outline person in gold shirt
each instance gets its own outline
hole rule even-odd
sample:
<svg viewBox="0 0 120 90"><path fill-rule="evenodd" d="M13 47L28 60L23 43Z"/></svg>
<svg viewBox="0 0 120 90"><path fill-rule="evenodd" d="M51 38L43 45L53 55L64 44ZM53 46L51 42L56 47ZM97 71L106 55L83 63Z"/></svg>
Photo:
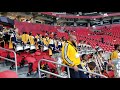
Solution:
<svg viewBox="0 0 120 90"><path fill-rule="evenodd" d="M70 77L73 78L87 78L84 76L84 72L78 70L80 69L78 68L82 69L80 57L78 53L77 48L75 42L76 44L77 39L75 35L69 35L69 40L63 45L61 55L62 53L62 57L63 63L73 68L70 68Z"/></svg>
<svg viewBox="0 0 120 90"><path fill-rule="evenodd" d="M52 56L54 47L54 42L53 38L50 37L49 40L49 47L48 45L49 51L49 55Z"/></svg>
<svg viewBox="0 0 120 90"><path fill-rule="evenodd" d="M43 42L46 47L48 43L47 42L46 36L43 36L42 38L42 42Z"/></svg>
<svg viewBox="0 0 120 90"><path fill-rule="evenodd" d="M30 31L29 35L29 39L30 45L34 45L35 44L34 39L34 37Z"/></svg>
<svg viewBox="0 0 120 90"><path fill-rule="evenodd" d="M27 43L29 39L29 34L28 36L27 32L23 32L22 37L21 35L22 41L25 45L26 43L27 45Z"/></svg>
<svg viewBox="0 0 120 90"><path fill-rule="evenodd" d="M39 42L41 37L40 38L40 34L38 34L34 37L38 40L36 41Z"/></svg>
<svg viewBox="0 0 120 90"><path fill-rule="evenodd" d="M114 45L115 50L111 53L111 60L118 59L119 57L120 49L120 45L119 44L115 44L117 45Z"/></svg>
<svg viewBox="0 0 120 90"><path fill-rule="evenodd" d="M35 43L36 49L40 49L41 39L39 32L35 37Z"/></svg>

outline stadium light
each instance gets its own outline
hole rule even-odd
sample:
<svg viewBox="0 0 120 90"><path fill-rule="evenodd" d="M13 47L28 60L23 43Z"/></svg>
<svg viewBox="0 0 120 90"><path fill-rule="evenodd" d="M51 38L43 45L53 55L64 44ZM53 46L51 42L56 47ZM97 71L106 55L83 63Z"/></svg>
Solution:
<svg viewBox="0 0 120 90"><path fill-rule="evenodd" d="M102 17L105 17L109 15L106 13L102 15L104 16Z"/></svg>

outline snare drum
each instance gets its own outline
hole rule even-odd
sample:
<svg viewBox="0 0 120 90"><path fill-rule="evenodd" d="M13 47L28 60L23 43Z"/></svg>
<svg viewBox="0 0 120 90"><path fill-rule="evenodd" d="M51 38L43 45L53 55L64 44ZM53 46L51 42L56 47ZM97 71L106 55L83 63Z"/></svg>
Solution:
<svg viewBox="0 0 120 90"><path fill-rule="evenodd" d="M30 48L30 50L36 50L36 49L35 45L31 45Z"/></svg>
<svg viewBox="0 0 120 90"><path fill-rule="evenodd" d="M24 45L24 50L26 50L30 49L30 45L29 44L25 44L27 45Z"/></svg>
<svg viewBox="0 0 120 90"><path fill-rule="evenodd" d="M47 46L43 46L43 51L49 50L48 49L48 47Z"/></svg>
<svg viewBox="0 0 120 90"><path fill-rule="evenodd" d="M22 45L21 44L17 44L15 50L16 52L21 51L25 50L24 49Z"/></svg>

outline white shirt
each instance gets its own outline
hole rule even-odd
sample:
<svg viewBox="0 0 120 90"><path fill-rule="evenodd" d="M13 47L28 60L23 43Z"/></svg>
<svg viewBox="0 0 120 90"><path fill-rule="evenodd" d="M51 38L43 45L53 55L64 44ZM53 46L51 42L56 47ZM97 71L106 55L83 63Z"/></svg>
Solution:
<svg viewBox="0 0 120 90"><path fill-rule="evenodd" d="M61 45L62 44L59 40L58 43L58 45Z"/></svg>
<svg viewBox="0 0 120 90"><path fill-rule="evenodd" d="M54 44L54 40L52 39L50 39L50 43L48 44Z"/></svg>
<svg viewBox="0 0 120 90"><path fill-rule="evenodd" d="M118 58L120 59L120 51L118 54Z"/></svg>

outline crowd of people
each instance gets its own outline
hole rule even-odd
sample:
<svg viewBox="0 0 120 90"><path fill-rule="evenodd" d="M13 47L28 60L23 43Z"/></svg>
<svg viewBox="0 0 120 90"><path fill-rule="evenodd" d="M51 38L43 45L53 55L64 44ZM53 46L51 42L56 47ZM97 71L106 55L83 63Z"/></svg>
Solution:
<svg viewBox="0 0 120 90"><path fill-rule="evenodd" d="M40 51L48 50L49 53L48 53L51 57L56 53L61 53L61 57L62 63L71 67L70 70L70 74L71 78L101 78L101 77L84 72L78 70L81 69L91 72L95 72L100 74L104 74L105 70L106 72L106 67L109 66L113 68L111 61L115 59L119 59L120 57L120 45L115 45L115 50L108 56L110 57L106 59L105 51L101 48L100 47L96 47L95 49L92 48L89 43L86 43L86 41L80 40L78 44L77 42L77 38L76 36L69 33L68 34L69 38L68 40L63 37L61 38L57 37L57 34L52 32L53 33L48 32L44 33L46 34L44 35L38 33L35 37L32 33L33 32L23 32L21 35L18 31L17 28L11 29L12 28L8 29L4 28L4 29L0 31L0 46L4 48L6 48L7 45L9 49L12 49L16 51L16 48L21 45L21 46L25 46L30 45L36 47L33 49L38 50L42 50ZM84 50L85 52L83 53L79 53ZM92 52L87 53L87 51L89 51L91 50ZM111 71L114 69L110 69ZM111 76L112 77L115 75ZM108 76L109 78L109 75Z"/></svg>

